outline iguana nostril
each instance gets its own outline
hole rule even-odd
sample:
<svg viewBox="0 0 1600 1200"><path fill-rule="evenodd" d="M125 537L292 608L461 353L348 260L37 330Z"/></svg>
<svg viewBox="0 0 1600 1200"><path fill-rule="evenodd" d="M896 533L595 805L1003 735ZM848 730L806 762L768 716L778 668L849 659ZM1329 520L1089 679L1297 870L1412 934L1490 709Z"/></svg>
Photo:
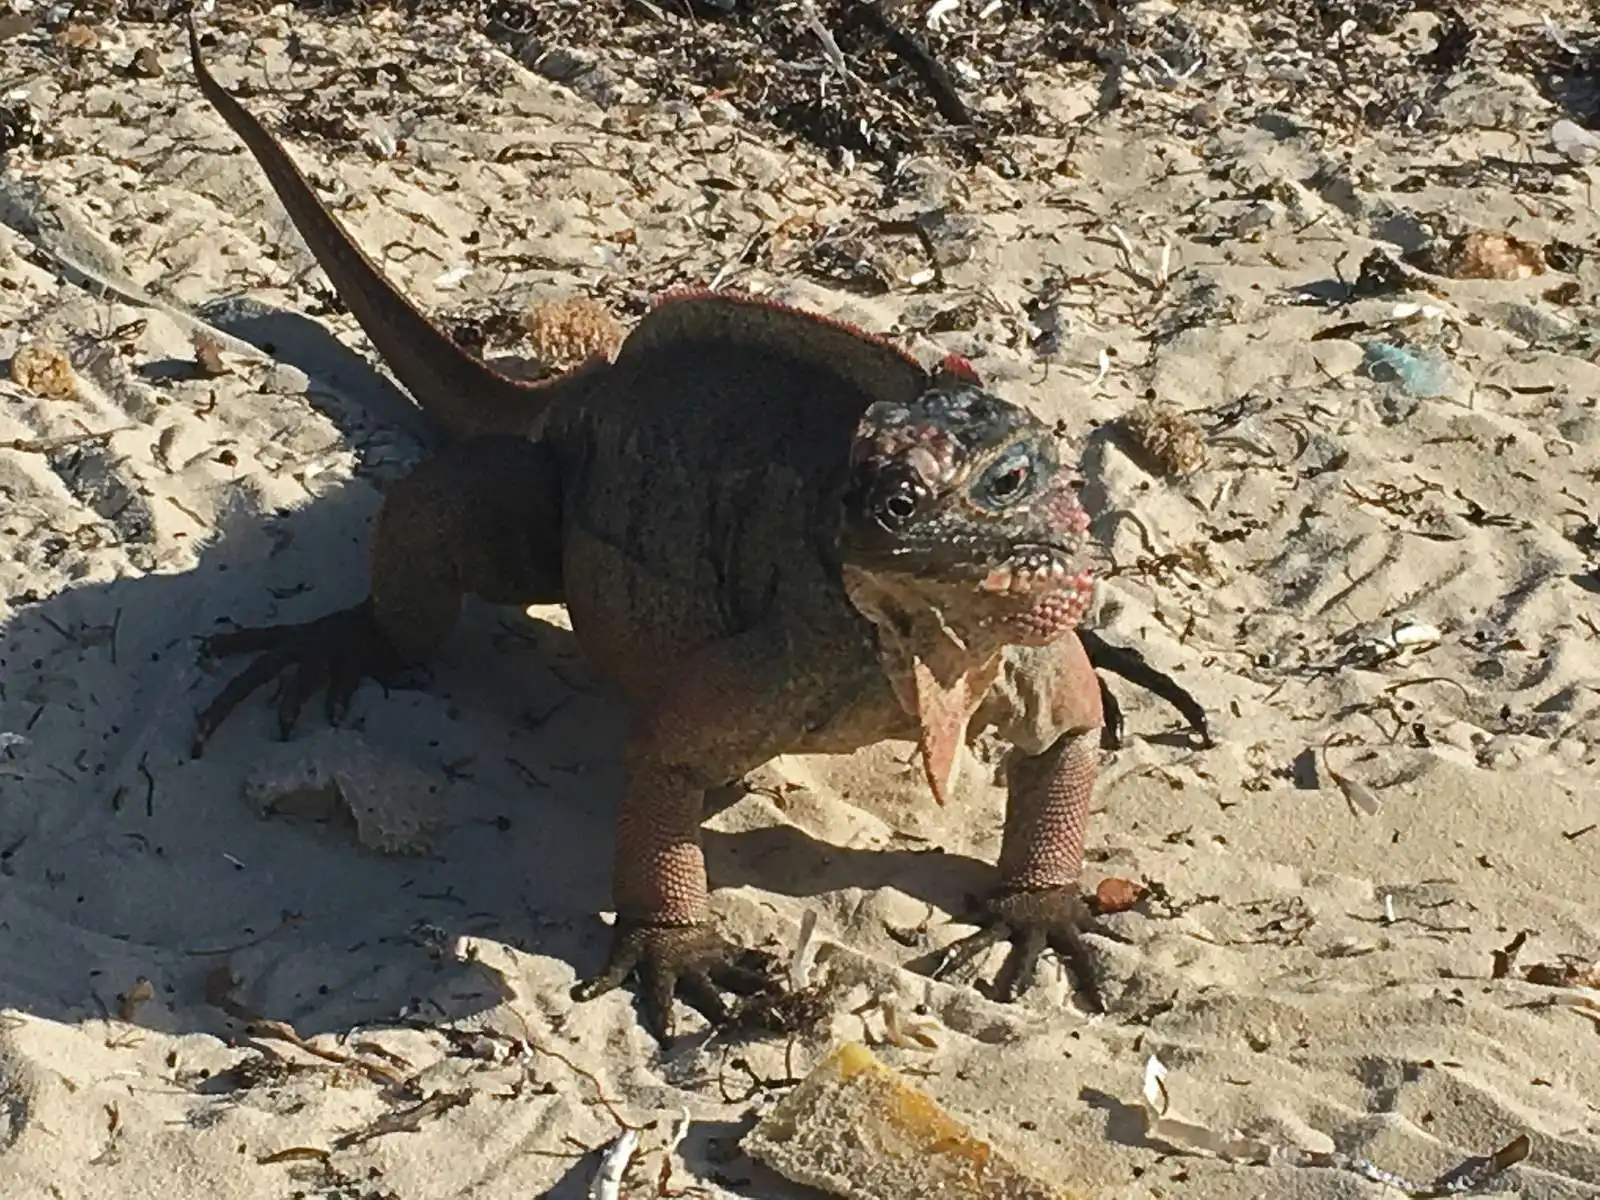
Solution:
<svg viewBox="0 0 1600 1200"><path fill-rule="evenodd" d="M888 497L883 506L888 515L902 521L908 519L915 514L917 506L916 498L902 490Z"/></svg>

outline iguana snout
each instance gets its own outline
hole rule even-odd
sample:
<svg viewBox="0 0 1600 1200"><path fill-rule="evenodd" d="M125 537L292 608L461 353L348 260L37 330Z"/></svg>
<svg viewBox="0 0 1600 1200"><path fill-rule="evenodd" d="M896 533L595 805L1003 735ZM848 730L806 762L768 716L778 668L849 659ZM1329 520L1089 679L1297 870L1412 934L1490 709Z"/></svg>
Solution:
<svg viewBox="0 0 1600 1200"><path fill-rule="evenodd" d="M1061 462L1052 430L1026 410L962 379L942 381L909 404L879 402L863 414L853 443L840 540L841 559L853 577L874 576L893 594L917 608L921 601L941 612L952 631L971 634L981 629L1006 641L1043 642L1076 625L1089 609L1092 583L1085 550L1089 520L1077 497L1078 475Z"/></svg>

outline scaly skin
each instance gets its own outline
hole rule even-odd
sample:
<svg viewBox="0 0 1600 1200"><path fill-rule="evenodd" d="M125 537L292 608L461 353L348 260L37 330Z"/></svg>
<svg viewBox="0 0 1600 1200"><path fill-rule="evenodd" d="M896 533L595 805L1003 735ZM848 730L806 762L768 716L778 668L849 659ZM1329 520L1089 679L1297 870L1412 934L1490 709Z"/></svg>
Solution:
<svg viewBox="0 0 1600 1200"><path fill-rule="evenodd" d="M784 752L845 752L885 738L918 737L934 796L945 799L962 741L990 727L1008 744L1008 807L999 874L984 927L953 954L957 962L1003 939L1013 944L998 985L1007 997L1022 990L1043 947L1057 948L1093 990L1078 932L1086 921L1077 885L1102 720L1101 687L1075 628L1089 607L1085 516L1044 424L984 389L967 363L952 358L931 371L891 344L852 327L764 301L696 291L664 297L615 354L538 386L508 380L460 350L399 295L328 214L280 146L207 72L191 25L192 64L204 95L246 144L339 294L407 390L454 442L389 491L373 536L370 597L359 606L304 624L220 633L206 644L210 654L259 653L199 716L195 753L251 691L278 677L281 734L320 689L335 720L363 677L385 679L436 652L467 593L504 604L565 603L583 652L623 696L630 714L612 890L619 919L607 968L573 993L588 1000L639 976L648 1026L669 1037L674 993L715 1021L727 1016L721 991L755 987L711 925L699 830L705 794Z"/></svg>

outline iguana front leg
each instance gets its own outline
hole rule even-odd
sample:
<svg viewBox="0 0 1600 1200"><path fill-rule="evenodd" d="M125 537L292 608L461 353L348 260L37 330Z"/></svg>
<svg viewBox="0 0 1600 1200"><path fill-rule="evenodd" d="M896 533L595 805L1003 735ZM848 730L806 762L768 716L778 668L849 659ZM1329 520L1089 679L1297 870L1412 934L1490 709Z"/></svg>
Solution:
<svg viewBox="0 0 1600 1200"><path fill-rule="evenodd" d="M839 647L817 648L826 635L814 627L795 634L773 620L737 636L702 647L678 673L676 685L634 715L625 752L624 791L616 825L613 894L617 920L607 965L599 975L574 987L573 998L585 1002L618 988L633 974L638 977L646 1027L663 1042L673 1035L672 1001L677 994L715 1025L728 1018L719 988L747 994L770 984L765 975L733 966L737 951L714 932L700 832L706 792L737 778L795 744L831 711L828 677L814 667L838 660Z"/></svg>
<svg viewBox="0 0 1600 1200"><path fill-rule="evenodd" d="M361 604L303 623L239 629L211 636L203 645L208 657L257 652L257 659L237 674L197 717L194 756L238 705L267 682L282 677L277 704L280 735L287 739L303 706L319 689L326 689L328 719L336 723L364 677L387 681L406 668L426 661L450 632L465 594L476 594L492 603L550 603L562 600L560 480L552 453L522 437L492 436L462 442L425 462L389 491L377 520L371 551L371 592Z"/></svg>
<svg viewBox="0 0 1600 1200"><path fill-rule="evenodd" d="M723 1024L730 1015L719 989L748 994L766 985L766 978L733 965L738 951L715 930L709 908L709 889L700 836L706 790L726 781L685 760L682 744L656 742L649 734L633 738L626 749L624 791L615 828L613 894L616 922L606 964L600 974L573 987L572 998L583 1003L617 989L632 975L639 980L645 1026L662 1043L674 1036L673 999L678 994L713 1025ZM707 711L687 702L673 702L670 712L677 718L699 722Z"/></svg>
<svg viewBox="0 0 1600 1200"><path fill-rule="evenodd" d="M951 946L935 974L939 977L961 969L994 944L1009 940L1012 948L994 984L997 997L1008 1002L1026 990L1044 949L1053 949L1064 959L1092 1008L1103 1009L1099 986L1080 934L1093 925L1079 889L1090 803L1098 768L1098 743L1102 714L1098 682L1081 642L1071 633L1046 647L1008 647L1006 664L990 705L980 712L1012 747L1004 760L1008 799L997 885L987 901L984 928Z"/></svg>

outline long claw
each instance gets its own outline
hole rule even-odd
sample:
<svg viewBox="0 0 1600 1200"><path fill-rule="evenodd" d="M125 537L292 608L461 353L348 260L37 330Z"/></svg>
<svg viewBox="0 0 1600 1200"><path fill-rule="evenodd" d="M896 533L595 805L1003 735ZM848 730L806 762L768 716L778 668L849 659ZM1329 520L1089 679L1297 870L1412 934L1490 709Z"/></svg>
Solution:
<svg viewBox="0 0 1600 1200"><path fill-rule="evenodd" d="M233 676L230 680L198 716L196 722L196 732L191 755L199 758L205 744L232 712L252 694L276 676L290 660L283 651L269 651Z"/></svg>
<svg viewBox="0 0 1600 1200"><path fill-rule="evenodd" d="M287 741L291 737L294 727L305 704L324 682L327 674L326 669L319 664L301 661L285 678L278 695L277 706L277 720L281 739Z"/></svg>
<svg viewBox="0 0 1600 1200"><path fill-rule="evenodd" d="M1077 929L1058 930L1048 936L1048 945L1065 963L1079 987L1087 1006L1096 1012L1105 1012L1104 999L1088 949Z"/></svg>
<svg viewBox="0 0 1600 1200"><path fill-rule="evenodd" d="M729 963L719 963L713 962L708 969L709 978L720 988L741 995L754 995L769 990L772 982L769 976L761 972Z"/></svg>
<svg viewBox="0 0 1600 1200"><path fill-rule="evenodd" d="M662 967L654 971L647 970L644 975L643 1002L645 1023L648 1029L657 1040L663 1043L671 1039L675 1032L675 1022L673 1016L673 1001L678 982L677 973L668 968Z"/></svg>
<svg viewBox="0 0 1600 1200"><path fill-rule="evenodd" d="M307 702L320 689L327 689L326 706L330 722L336 724L348 709L354 691L365 677L388 678L402 661L374 619L369 603L365 603L305 623L276 626L246 627L211 635L202 642L202 656L209 658L256 652L260 657L233 677L197 717L192 756L200 757L205 744L236 707L271 679L281 677L275 705L279 735L288 740Z"/></svg>
<svg viewBox="0 0 1600 1200"><path fill-rule="evenodd" d="M1011 929L1003 923L994 923L948 946L932 976L937 979L942 979L965 970L973 962L988 950L1011 936Z"/></svg>
<svg viewBox="0 0 1600 1200"><path fill-rule="evenodd" d="M680 975L677 981L677 991L688 1004L698 1012L713 1026L725 1024L730 1018L730 1012L710 974L704 970L691 970Z"/></svg>
<svg viewBox="0 0 1600 1200"><path fill-rule="evenodd" d="M356 665L346 662L341 662L332 665L329 669L325 695L325 717L330 726L339 726L347 716L355 692L361 681L361 672Z"/></svg>
<svg viewBox="0 0 1600 1200"><path fill-rule="evenodd" d="M1081 936L1082 929L1094 926L1077 888L1061 887L1041 890L1001 892L991 897L986 904L987 912L983 928L950 946L932 976L939 980L964 969L980 955L1002 941L1012 945L994 981L993 992L1001 1002L1011 1002L1028 990L1045 949L1054 950L1066 965L1088 1008L1097 1012L1105 1012L1103 998L1088 947Z"/></svg>
<svg viewBox="0 0 1600 1200"><path fill-rule="evenodd" d="M571 996L575 1001L584 1002L598 998L622 986L635 969L641 956L642 948L635 943L619 943L606 966L600 974L588 980L577 983L571 990Z"/></svg>
<svg viewBox="0 0 1600 1200"><path fill-rule="evenodd" d="M636 976L645 1027L663 1045L674 1035L673 1000L679 996L715 1027L730 1021L731 1012L719 989L749 993L771 990L771 981L757 973L732 962L738 951L721 939L709 924L683 925L656 925L628 920L617 927L606 967L598 976L575 985L569 994L578 1002L589 1001L618 988L630 976Z"/></svg>
<svg viewBox="0 0 1600 1200"><path fill-rule="evenodd" d="M1006 1003L1014 1002L1026 989L1028 983L1032 978L1048 942L1045 931L1036 927L1023 930L1014 941L1012 948L994 982L996 998Z"/></svg>

